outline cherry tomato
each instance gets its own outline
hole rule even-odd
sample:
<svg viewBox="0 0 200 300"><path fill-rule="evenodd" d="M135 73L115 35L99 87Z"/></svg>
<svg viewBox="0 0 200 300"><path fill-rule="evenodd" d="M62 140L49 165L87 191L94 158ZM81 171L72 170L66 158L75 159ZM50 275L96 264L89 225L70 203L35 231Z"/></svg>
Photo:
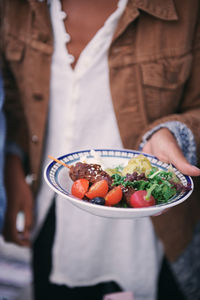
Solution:
<svg viewBox="0 0 200 300"><path fill-rule="evenodd" d="M147 191L143 190L140 190L133 193L130 198L130 205L135 208L147 207L152 206L156 204L155 198L151 195L150 195L149 199L146 199Z"/></svg>
<svg viewBox="0 0 200 300"><path fill-rule="evenodd" d="M108 206L112 206L120 202L122 198L123 192L122 194L122 190L120 186L115 186L112 190L111 189L105 197L105 205Z"/></svg>
<svg viewBox="0 0 200 300"><path fill-rule="evenodd" d="M105 197L108 192L108 184L106 180L104 179L102 180L101 180L97 182L96 182L91 186L89 190L85 195L90 199L97 197Z"/></svg>
<svg viewBox="0 0 200 300"><path fill-rule="evenodd" d="M89 185L89 181L85 179L79 179L75 181L72 186L71 191L72 195L78 198L82 199L87 191L88 191Z"/></svg>

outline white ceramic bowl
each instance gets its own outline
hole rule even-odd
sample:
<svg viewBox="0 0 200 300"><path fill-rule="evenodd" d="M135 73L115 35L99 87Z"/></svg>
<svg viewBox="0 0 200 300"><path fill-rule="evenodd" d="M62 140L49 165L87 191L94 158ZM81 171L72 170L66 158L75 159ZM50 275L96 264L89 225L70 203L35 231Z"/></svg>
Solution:
<svg viewBox="0 0 200 300"><path fill-rule="evenodd" d="M71 187L73 182L69 176L69 169L54 161L51 161L46 167L44 171L44 177L50 188L77 207L94 215L111 218L135 218L151 216L159 214L168 208L178 205L187 199L191 194L193 190L193 182L191 177L183 175L175 168L173 168L176 175L184 186L191 185L191 190L179 193L174 196L166 203L144 208L123 208L102 206L89 203L89 202L81 200L71 195ZM129 159L140 154L142 154L150 160L151 164L164 170L168 169L169 165L158 160L156 157L137 151L122 149L124 150L104 149L95 149L95 153L100 159L104 166L112 168L118 165L126 165ZM90 150L76 152L67 154L58 158L60 160L69 165L73 165L87 157L87 163L93 162L94 158Z"/></svg>

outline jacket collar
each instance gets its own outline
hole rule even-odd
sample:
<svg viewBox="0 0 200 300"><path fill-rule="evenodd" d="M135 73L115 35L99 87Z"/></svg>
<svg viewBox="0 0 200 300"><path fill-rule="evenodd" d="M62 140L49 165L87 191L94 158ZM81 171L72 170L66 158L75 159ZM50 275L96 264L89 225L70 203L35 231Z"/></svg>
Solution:
<svg viewBox="0 0 200 300"><path fill-rule="evenodd" d="M178 16L176 10L174 0L128 0L139 9L144 11L158 18L165 20L173 21L178 20Z"/></svg>
<svg viewBox="0 0 200 300"><path fill-rule="evenodd" d="M174 0L129 0L128 2L127 9L129 10L128 15L131 16L133 12L134 17L136 16L135 9L143 10L144 11L158 18L165 20L173 21L178 20L178 16L176 10L174 2ZM33 7L35 7L36 3L40 3L41 2L49 4L51 0L28 0L32 6Z"/></svg>
<svg viewBox="0 0 200 300"><path fill-rule="evenodd" d="M142 10L152 15L161 19L168 20L178 20L178 18L175 7L174 0L129 0L130 3L137 8ZM31 3L38 2L46 2L47 4L50 3L50 0L27 0Z"/></svg>
<svg viewBox="0 0 200 300"><path fill-rule="evenodd" d="M159 18L166 20L177 20L178 18L175 7L174 0L129 0L130 3L131 1L133 5L139 9L143 10L152 15ZM46 2L48 5L50 2L50 0L27 0L31 3L38 2Z"/></svg>
<svg viewBox="0 0 200 300"><path fill-rule="evenodd" d="M140 15L140 11L144 11L149 14L153 16L162 20L170 21L174 21L178 20L178 16L176 10L174 0L128 0L128 2L124 12L118 23L117 29L113 38L114 41L125 29L128 25L132 22ZM28 0L32 9L39 15L41 14L41 6L42 6L44 10L44 5L46 8L46 4L48 4L50 0ZM47 15L47 10L46 13Z"/></svg>
<svg viewBox="0 0 200 300"><path fill-rule="evenodd" d="M174 0L129 0L126 7L124 12L118 23L117 29L112 40L116 40L122 32L126 29L128 25L132 22L140 15L140 11L144 11L149 14L157 18L168 21L174 21L178 20L178 16L176 12L175 3L174 5Z"/></svg>

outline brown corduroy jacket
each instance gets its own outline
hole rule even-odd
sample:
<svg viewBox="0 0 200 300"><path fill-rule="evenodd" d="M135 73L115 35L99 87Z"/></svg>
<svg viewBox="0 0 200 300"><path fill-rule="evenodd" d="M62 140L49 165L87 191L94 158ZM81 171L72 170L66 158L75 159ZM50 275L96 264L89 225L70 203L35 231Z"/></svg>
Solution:
<svg viewBox="0 0 200 300"><path fill-rule="evenodd" d="M198 159L200 151L200 26L198 22L200 15L199 0L129 0L125 11L120 20L109 50L109 65L111 94L124 148L137 149L144 133L155 126L166 121L177 120L187 125L192 131L196 140ZM8 126L8 138L16 143L22 148L29 158L30 172L34 174L36 179L33 188L35 192L38 186L41 170L41 160L47 119L48 107L51 59L53 51L53 37L48 7L47 3L34 0L2 0L1 5L1 49L6 99L5 104ZM175 260L190 242L195 225L200 218L199 184L195 184L195 191L190 199L161 216L151 218L157 233L163 242L166 254L171 261Z"/></svg>

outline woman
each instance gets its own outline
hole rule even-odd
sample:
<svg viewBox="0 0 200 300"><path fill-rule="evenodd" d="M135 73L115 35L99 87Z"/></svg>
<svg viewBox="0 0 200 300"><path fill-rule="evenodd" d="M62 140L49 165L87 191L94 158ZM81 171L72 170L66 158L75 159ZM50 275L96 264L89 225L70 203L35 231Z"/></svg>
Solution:
<svg viewBox="0 0 200 300"><path fill-rule="evenodd" d="M194 194L187 202L158 217L135 220L106 220L83 213L58 197L52 205L54 193L50 191L40 176L47 161L48 154L56 156L76 150L99 147L140 149L176 166L183 173L193 176L200 176L200 170L194 165L198 162L200 109L198 74L199 66L199 28L198 23L199 1L149 1L142 0L128 1L124 0L100 1L63 0L41 1L3 1L3 22L2 31L3 45L4 77L6 81L6 111L8 116L8 139L20 146L29 162L28 172L32 174L32 187L37 194L37 224L38 236L34 243L35 298L62 299L100 299L109 291L129 290L133 292L135 299L156 299L158 278L163 256L165 255L176 273L178 279L185 289L185 280L179 273L187 273L189 269L179 263L192 239L193 233L200 219L200 211L198 199ZM10 153L7 163L7 189L10 208L7 213L7 231L4 237L23 245L27 244L31 222L32 194L24 179L25 174L21 160L17 155ZM15 228L15 215L19 208L25 210L26 222L23 239L18 239ZM184 289L185 293L193 297L199 297L197 284L192 290ZM192 282L195 271L190 269Z"/></svg>

